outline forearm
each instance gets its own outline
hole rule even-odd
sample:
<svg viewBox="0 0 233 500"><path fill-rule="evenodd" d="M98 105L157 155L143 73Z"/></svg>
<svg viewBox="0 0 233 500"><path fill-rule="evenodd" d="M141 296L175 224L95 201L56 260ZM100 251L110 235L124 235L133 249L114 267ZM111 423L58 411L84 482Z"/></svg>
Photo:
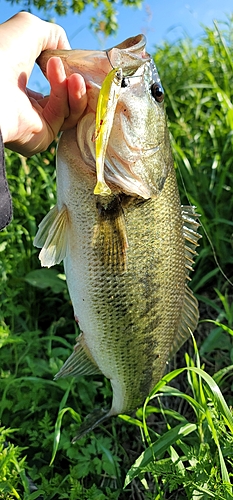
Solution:
<svg viewBox="0 0 233 500"><path fill-rule="evenodd" d="M1 230L8 225L12 218L12 205L11 198L6 178L5 165L4 152L4 148L1 131L0 129L0 230Z"/></svg>

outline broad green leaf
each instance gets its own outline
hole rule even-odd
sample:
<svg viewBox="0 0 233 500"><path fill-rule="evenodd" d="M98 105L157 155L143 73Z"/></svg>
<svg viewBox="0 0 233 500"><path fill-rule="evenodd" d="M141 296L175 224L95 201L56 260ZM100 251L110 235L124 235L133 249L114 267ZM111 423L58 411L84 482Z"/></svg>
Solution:
<svg viewBox="0 0 233 500"><path fill-rule="evenodd" d="M63 292L66 288L66 284L62 277L62 280L59 273L54 269L37 269L28 273L25 277L25 281L35 287L43 289L47 288L51 288L54 293L59 293Z"/></svg>

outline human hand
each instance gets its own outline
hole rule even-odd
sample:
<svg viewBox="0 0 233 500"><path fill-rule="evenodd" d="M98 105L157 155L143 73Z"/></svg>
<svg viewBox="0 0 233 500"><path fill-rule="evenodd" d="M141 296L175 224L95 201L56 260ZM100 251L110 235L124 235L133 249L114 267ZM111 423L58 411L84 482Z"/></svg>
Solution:
<svg viewBox="0 0 233 500"><path fill-rule="evenodd" d="M74 127L85 108L87 104L85 82L81 75L76 73L66 78L62 62L59 57L53 57L48 62L46 74L51 86L50 95L46 97L27 88L27 84L35 62L42 51L48 49L71 49L63 29L58 25L46 22L26 12L21 12L0 25L0 59L2 74L0 82L0 127L5 145L9 148L26 156L30 156L38 152L46 150L59 131Z"/></svg>

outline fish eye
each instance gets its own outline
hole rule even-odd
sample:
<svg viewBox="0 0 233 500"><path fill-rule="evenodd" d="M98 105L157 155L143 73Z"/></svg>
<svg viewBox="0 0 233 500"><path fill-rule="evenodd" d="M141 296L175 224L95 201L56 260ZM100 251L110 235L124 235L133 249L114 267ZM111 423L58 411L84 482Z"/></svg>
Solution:
<svg viewBox="0 0 233 500"><path fill-rule="evenodd" d="M128 80L124 77L122 78L121 87L123 88L127 87L129 84Z"/></svg>
<svg viewBox="0 0 233 500"><path fill-rule="evenodd" d="M163 102L164 98L164 92L162 87L161 84L157 83L153 83L151 87L151 93L155 100L160 103Z"/></svg>

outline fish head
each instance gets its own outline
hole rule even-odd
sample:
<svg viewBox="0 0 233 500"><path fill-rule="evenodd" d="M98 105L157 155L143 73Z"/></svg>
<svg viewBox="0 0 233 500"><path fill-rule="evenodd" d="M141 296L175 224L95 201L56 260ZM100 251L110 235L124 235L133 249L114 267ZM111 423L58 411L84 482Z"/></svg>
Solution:
<svg viewBox="0 0 233 500"><path fill-rule="evenodd" d="M96 151L94 138L96 127L96 113L98 98L104 81L113 68L120 68L122 73L121 85L109 131L106 152L104 156L104 176L113 193L122 193L147 199L159 195L173 163L163 101L164 94L158 71L152 58L146 51L146 39L144 35L139 35L127 39L116 46L105 51L75 50L48 50L42 53L38 60L41 69L46 75L46 64L48 59L54 55L60 56L63 62L67 77L76 72L82 75L85 79L87 91L87 107L77 125L77 141L84 164L88 167L90 173L96 178ZM111 102L105 117L108 128L109 116L111 109Z"/></svg>

